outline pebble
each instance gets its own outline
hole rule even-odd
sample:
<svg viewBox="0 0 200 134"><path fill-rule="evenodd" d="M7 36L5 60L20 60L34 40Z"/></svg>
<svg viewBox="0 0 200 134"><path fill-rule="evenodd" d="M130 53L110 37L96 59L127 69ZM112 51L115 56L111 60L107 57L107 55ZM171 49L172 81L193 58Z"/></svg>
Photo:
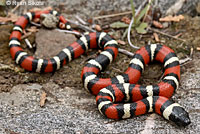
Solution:
<svg viewBox="0 0 200 134"><path fill-rule="evenodd" d="M47 28L51 28L49 29L53 28L56 28L59 22L59 18L51 14L46 14L45 13L44 18L41 23L41 24Z"/></svg>

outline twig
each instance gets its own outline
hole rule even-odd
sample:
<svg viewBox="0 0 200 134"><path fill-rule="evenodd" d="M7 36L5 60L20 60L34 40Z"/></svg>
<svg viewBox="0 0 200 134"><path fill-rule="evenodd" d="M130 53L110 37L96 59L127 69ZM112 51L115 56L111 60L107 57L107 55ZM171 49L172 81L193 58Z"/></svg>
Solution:
<svg viewBox="0 0 200 134"><path fill-rule="evenodd" d="M29 32L25 34L21 37L21 39L25 39L26 38L32 34L32 32Z"/></svg>
<svg viewBox="0 0 200 134"><path fill-rule="evenodd" d="M111 68L119 73L123 73L121 70L114 67Z"/></svg>
<svg viewBox="0 0 200 134"><path fill-rule="evenodd" d="M62 30L57 28L56 30L60 32L68 33L73 34L80 36L84 35L80 33L75 31L66 30Z"/></svg>
<svg viewBox="0 0 200 134"><path fill-rule="evenodd" d="M182 59L179 61L181 65L182 66L186 64L193 59L189 58L191 57L186 57L188 58Z"/></svg>
<svg viewBox="0 0 200 134"><path fill-rule="evenodd" d="M73 21L68 19L65 19L70 23L76 25L80 28L86 31L92 32L96 32L96 31L86 26L81 24L77 21Z"/></svg>
<svg viewBox="0 0 200 134"><path fill-rule="evenodd" d="M159 80L160 81L163 79L164 75L164 74L163 72Z"/></svg>
<svg viewBox="0 0 200 134"><path fill-rule="evenodd" d="M35 26L40 27L43 25L36 23L32 21L30 23Z"/></svg>
<svg viewBox="0 0 200 134"><path fill-rule="evenodd" d="M32 49L33 48L29 40L27 39L25 39L25 42L29 49Z"/></svg>
<svg viewBox="0 0 200 134"><path fill-rule="evenodd" d="M85 25L89 24L86 22L81 18L77 15L75 17L78 21L84 25Z"/></svg>
<svg viewBox="0 0 200 134"><path fill-rule="evenodd" d="M190 53L190 57L194 56L193 55L194 48L192 47L191 46Z"/></svg>
<svg viewBox="0 0 200 134"><path fill-rule="evenodd" d="M114 14L106 15L95 17L92 19L95 20L100 19L113 17L125 15L133 13L131 12L133 11L128 11L126 12Z"/></svg>
<svg viewBox="0 0 200 134"><path fill-rule="evenodd" d="M24 5L22 3L26 0L21 0L19 4L17 4L15 8L11 10L11 13L13 13L18 9L20 5Z"/></svg>
<svg viewBox="0 0 200 134"><path fill-rule="evenodd" d="M148 29L154 32L164 35L177 40L184 42L186 42L186 40L182 39L176 37L163 32L157 30L149 27Z"/></svg>
<svg viewBox="0 0 200 134"><path fill-rule="evenodd" d="M124 49L119 48L118 50L119 52L128 56L133 57L134 55L134 54Z"/></svg>

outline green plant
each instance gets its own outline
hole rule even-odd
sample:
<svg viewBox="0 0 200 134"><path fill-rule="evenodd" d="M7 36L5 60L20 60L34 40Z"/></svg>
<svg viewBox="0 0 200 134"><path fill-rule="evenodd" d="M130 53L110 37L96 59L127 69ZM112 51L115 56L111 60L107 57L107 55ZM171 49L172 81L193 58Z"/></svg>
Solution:
<svg viewBox="0 0 200 134"><path fill-rule="evenodd" d="M138 33L144 34L148 31L144 30L148 27L148 23L147 23L142 20L144 16L145 16L148 11L149 7L151 3L148 3L145 7L145 8L140 11L138 15L135 14L135 7L133 1L134 0L130 0L131 4L132 12L132 14L134 21L132 25L132 29L135 29L137 32ZM129 25L123 22L118 22L120 21L116 22L115 22L110 25L113 28L127 28Z"/></svg>

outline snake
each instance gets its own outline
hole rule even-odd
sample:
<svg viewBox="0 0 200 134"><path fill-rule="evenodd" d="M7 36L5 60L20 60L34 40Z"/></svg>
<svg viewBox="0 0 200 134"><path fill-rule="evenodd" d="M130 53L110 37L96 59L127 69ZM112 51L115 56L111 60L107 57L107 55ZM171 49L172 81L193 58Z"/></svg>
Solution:
<svg viewBox="0 0 200 134"><path fill-rule="evenodd" d="M90 49L100 49L102 50L97 57L89 60L85 65L81 73L81 78L85 89L89 92L96 96L97 109L99 109L100 113L111 119L123 119L154 112L158 114L180 126L186 126L191 123L188 112L181 106L177 103L174 103L170 98L179 86L180 78L180 65L179 60L174 51L165 45L155 44L145 45L135 52L126 71L121 74L111 78L100 78L99 76L100 72L105 70L107 66L111 64L116 58L118 54L118 42L105 32L95 32L83 35L75 42L69 45L52 58L48 59L42 59L33 57L23 50L20 43L23 31L29 22L36 18L40 18L41 14L52 14L58 17L60 22L64 23L67 30L72 30L72 29L68 21L56 11L52 10L41 11L29 12L19 18L13 28L10 38L9 46L12 59L19 65L26 70L29 71L41 73L54 72L70 61L77 58L84 53L85 53ZM158 61L164 65L164 75L162 79L158 84L148 85L139 85L137 83L145 68L145 66L154 61Z"/></svg>

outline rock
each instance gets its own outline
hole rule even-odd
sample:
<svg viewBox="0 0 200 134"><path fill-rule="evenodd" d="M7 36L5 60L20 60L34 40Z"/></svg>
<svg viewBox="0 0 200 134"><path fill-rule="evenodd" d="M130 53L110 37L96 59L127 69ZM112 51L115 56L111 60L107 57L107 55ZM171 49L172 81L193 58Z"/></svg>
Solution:
<svg viewBox="0 0 200 134"><path fill-rule="evenodd" d="M46 14L42 16L44 17L43 20L42 19L41 24L47 28L51 28L49 29L54 28L56 28L59 22L59 18L51 14Z"/></svg>
<svg viewBox="0 0 200 134"><path fill-rule="evenodd" d="M16 106L20 107L18 106L23 105L26 103L28 103L35 98L36 98L36 95L39 99L39 93L40 89L36 91L37 90L33 91L35 90L30 90L30 87L33 86L38 85L39 84L35 84L28 86L24 84L19 84L15 86L11 89L11 91L7 93L1 93L0 96L0 102L3 102L11 106Z"/></svg>
<svg viewBox="0 0 200 134"><path fill-rule="evenodd" d="M34 56L38 57L39 58L49 58L54 56L58 54L59 52L70 44L76 41L77 40L75 36L71 34L67 34L60 32L59 32L56 30L52 30L40 29L40 30L36 35L36 39L35 41L37 46L35 47L37 48Z"/></svg>

